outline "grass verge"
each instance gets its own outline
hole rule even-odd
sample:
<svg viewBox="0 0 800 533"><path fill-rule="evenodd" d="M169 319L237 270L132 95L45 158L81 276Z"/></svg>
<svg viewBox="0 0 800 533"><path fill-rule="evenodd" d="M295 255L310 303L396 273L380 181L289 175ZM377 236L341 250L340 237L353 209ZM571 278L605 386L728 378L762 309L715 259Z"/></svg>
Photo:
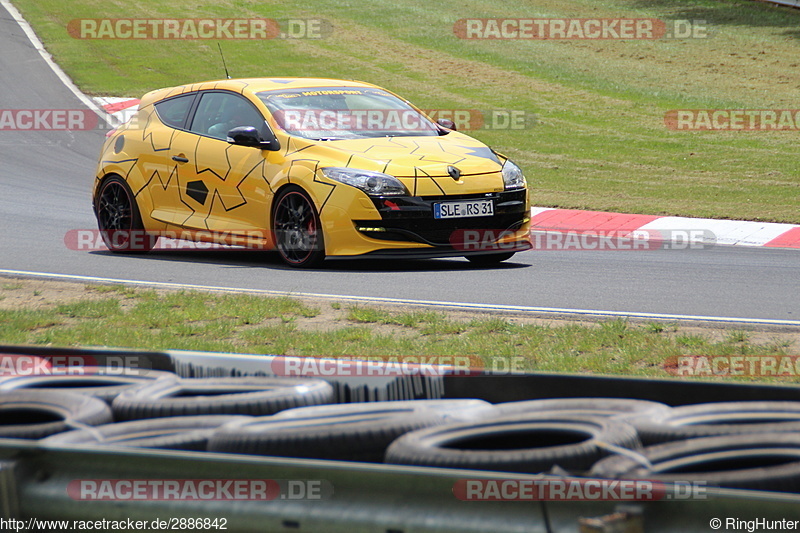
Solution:
<svg viewBox="0 0 800 533"><path fill-rule="evenodd" d="M65 346L108 346L155 350L176 349L301 356L399 358L418 354L446 359L465 356L482 362L485 369L615 374L668 378L678 356L789 356L798 352L800 334L781 332L709 329L672 323L635 323L622 320L577 323L524 317L381 307L245 295L143 290L124 287L24 280L3 285L0 291L6 298L0 301L0 343ZM795 377L775 377L767 380L795 382ZM735 379L762 379L742 376Z"/></svg>
<svg viewBox="0 0 800 533"><path fill-rule="evenodd" d="M226 40L223 47L232 76L312 76L361 79L392 89L426 109L516 110L534 114L538 120L525 130L481 129L472 134L513 158L526 170L536 205L652 214L759 220L797 223L800 179L796 163L797 132L692 132L667 130L663 116L671 109L795 109L800 98L800 11L746 0L542 0L530 5L508 0L433 3L422 0L353 2L299 0L288 4L240 0L200 3L189 0L128 2L89 0L14 0L59 63L85 92L100 95L138 96L150 89L224 77L214 40L149 40L75 39L66 31L71 20L87 18L227 18L322 19L334 29L323 39ZM460 40L452 31L457 19L478 18L646 18L699 21L706 29L704 38L640 40Z"/></svg>

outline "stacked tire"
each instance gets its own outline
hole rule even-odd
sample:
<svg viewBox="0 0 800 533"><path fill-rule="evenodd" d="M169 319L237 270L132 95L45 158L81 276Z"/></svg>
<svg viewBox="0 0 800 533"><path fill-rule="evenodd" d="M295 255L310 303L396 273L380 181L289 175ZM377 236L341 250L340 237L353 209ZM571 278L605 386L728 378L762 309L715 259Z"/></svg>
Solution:
<svg viewBox="0 0 800 533"><path fill-rule="evenodd" d="M457 424L410 433L393 442L386 452L387 463L512 472L540 473L558 469L573 472L587 471L598 460L618 448L637 448L638 440L635 429L623 421L576 415L540 414L520 414L487 419L477 423Z"/></svg>
<svg viewBox="0 0 800 533"><path fill-rule="evenodd" d="M415 400L410 401L375 402L358 404L342 404L300 408L283 411L274 416L264 417L223 426L216 431L209 442L208 451L336 460L349 460L367 462L382 462L387 446L406 433L425 428L480 418L491 406L480 400Z"/></svg>
<svg viewBox="0 0 800 533"><path fill-rule="evenodd" d="M150 370L83 366L79 368L49 368L47 374L11 375L0 378L0 438L40 439L74 429L97 426L113 422L113 415L109 404L124 391L158 379L173 378L174 374Z"/></svg>
<svg viewBox="0 0 800 533"><path fill-rule="evenodd" d="M386 461L392 463L530 473L550 473L614 479L645 479L665 482L703 483L708 486L791 492L800 492L800 402L738 402L708 403L672 408L662 404L635 400L599 398L575 398L524 401L495 405L495 412L500 418L489 417L477 424L452 425L408 433L388 447Z"/></svg>
<svg viewBox="0 0 800 533"><path fill-rule="evenodd" d="M33 439L40 439L78 427L95 426L112 422L113 418L110 407L103 401L95 397L73 393L62 393L50 391L28 390L21 390L0 394L0 438Z"/></svg>
<svg viewBox="0 0 800 533"><path fill-rule="evenodd" d="M536 474L543 473L613 479L643 479L673 482L701 482L714 486L800 493L800 402L733 402L696 404L673 408L657 402L615 398L572 398L533 400L492 405L480 400L421 400L336 404L333 387L325 381L305 378L245 377L240 378L184 379L168 372L95 368L57 371L47 376L11 376L0 379L0 438L36 439L48 446L126 446L393 464Z"/></svg>
<svg viewBox="0 0 800 533"><path fill-rule="evenodd" d="M297 407L333 402L333 387L323 380L255 377L251 378L183 379L170 372L124 368L90 367L84 366L79 368L49 368L47 374L13 375L0 379L0 438L19 438L41 440L46 445L110 445L205 451L211 433L222 425Z"/></svg>
<svg viewBox="0 0 800 533"><path fill-rule="evenodd" d="M333 387L323 380L257 377L199 379L182 379L175 375L167 374L120 391L111 402L115 423L56 435L45 440L44 445L104 445L146 447L193 451L205 451L210 437L219 426L251 419L255 416L270 415L294 407L327 403L333 400Z"/></svg>
<svg viewBox="0 0 800 533"><path fill-rule="evenodd" d="M682 406L652 417L635 417L630 420L646 445L639 458L622 456L610 457L596 463L589 474L598 477L620 479L647 479L669 482L703 483L720 487L800 493L800 402L723 402Z"/></svg>

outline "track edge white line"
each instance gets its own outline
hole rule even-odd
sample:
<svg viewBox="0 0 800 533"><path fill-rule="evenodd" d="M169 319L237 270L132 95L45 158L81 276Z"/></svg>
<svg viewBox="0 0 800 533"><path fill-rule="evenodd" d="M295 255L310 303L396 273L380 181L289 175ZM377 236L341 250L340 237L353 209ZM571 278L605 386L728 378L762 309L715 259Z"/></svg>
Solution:
<svg viewBox="0 0 800 533"><path fill-rule="evenodd" d="M112 128L116 126L111 116L101 108L89 97L82 92L58 65L47 51L31 26L23 17L21 13L16 8L9 0L0 0L0 4L6 9L12 18L20 27L35 49L53 72L71 93L75 96L88 108L96 114Z"/></svg>

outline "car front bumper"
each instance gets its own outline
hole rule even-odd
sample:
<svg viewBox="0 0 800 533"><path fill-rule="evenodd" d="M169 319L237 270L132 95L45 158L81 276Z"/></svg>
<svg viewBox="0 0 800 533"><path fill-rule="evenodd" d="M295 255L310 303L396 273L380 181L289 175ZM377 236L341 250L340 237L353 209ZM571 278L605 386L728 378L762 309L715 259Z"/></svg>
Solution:
<svg viewBox="0 0 800 533"><path fill-rule="evenodd" d="M453 195L429 197L386 197L370 198L378 217L350 219L347 228L341 223L333 233L326 230L326 253L328 257L420 258L449 257L524 251L531 248L530 237L530 209L527 190L510 191L464 195ZM492 199L495 213L491 216L440 219L434 219L434 204L443 202Z"/></svg>

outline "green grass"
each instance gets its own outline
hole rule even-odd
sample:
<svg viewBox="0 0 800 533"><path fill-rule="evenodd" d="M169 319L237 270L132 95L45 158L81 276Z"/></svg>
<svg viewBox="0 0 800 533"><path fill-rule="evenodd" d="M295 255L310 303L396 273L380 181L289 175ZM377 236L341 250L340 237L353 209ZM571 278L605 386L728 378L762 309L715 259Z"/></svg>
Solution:
<svg viewBox="0 0 800 533"><path fill-rule="evenodd" d="M515 159L526 171L536 205L669 215L799 222L800 173L796 164L797 132L674 132L664 128L664 114L670 109L795 109L800 98L800 11L744 0L543 0L530 5L508 0L430 3L422 0L376 1L301 0L286 4L240 0L200 3L187 0L127 2L88 0L15 0L55 58L85 92L100 95L137 96L155 88L224 77L215 41L81 40L70 37L65 29L70 20L82 18L234 17L323 18L334 26L327 39L223 41L228 68L234 76L318 76L361 79L392 89L427 109L521 110L537 115L536 124L527 130L477 130L473 135ZM657 18L667 20L706 20L710 31L707 39L598 41L460 40L452 32L457 19L482 17Z"/></svg>
<svg viewBox="0 0 800 533"><path fill-rule="evenodd" d="M469 358L474 366L502 370L591 373L668 377L669 361L683 355L790 355L797 339L778 338L755 341L747 331L691 330L680 324L641 323L613 320L591 323L526 324L495 316L477 314L455 317L442 312L390 310L362 305L323 310L293 299L198 292L159 292L128 288L124 290L87 286L85 296L46 308L22 304L10 309L0 309L0 344L75 346L109 346L149 350L178 349L263 354L331 357L400 358L418 353L450 363L457 358ZM793 381L784 377L772 380Z"/></svg>

